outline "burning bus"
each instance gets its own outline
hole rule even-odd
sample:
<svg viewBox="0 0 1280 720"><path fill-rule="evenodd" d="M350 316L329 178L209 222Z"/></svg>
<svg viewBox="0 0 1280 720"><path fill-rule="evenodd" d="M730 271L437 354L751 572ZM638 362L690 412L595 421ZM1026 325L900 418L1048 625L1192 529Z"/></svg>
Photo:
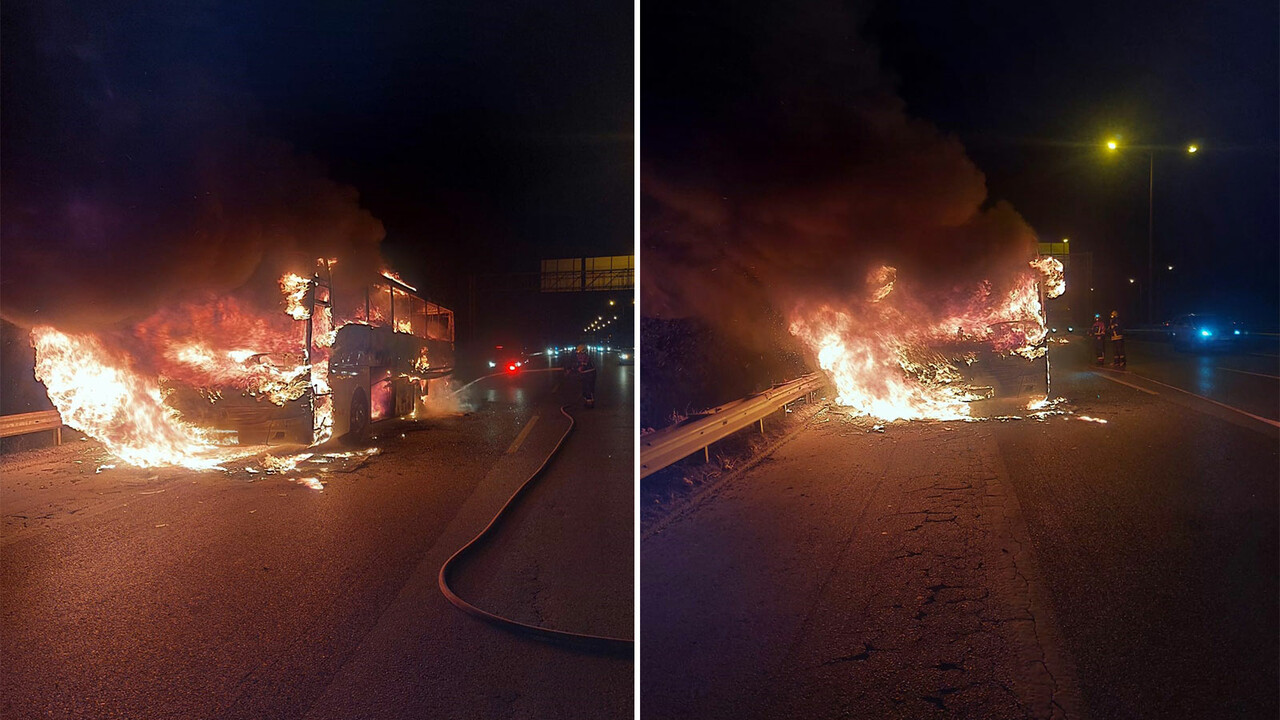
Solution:
<svg viewBox="0 0 1280 720"><path fill-rule="evenodd" d="M1029 263L1024 270L998 287L987 280L943 303L930 302L912 294L898 282L895 268L884 266L869 273L865 294L840 306L829 304L801 309L789 328L814 353L819 367L830 377L837 393L837 403L879 420L922 419L958 420L1013 415L1046 407L1049 401L1049 333L1046 325L1045 300L1062 294L1065 284L1061 262L1046 256Z"/></svg>
<svg viewBox="0 0 1280 720"><path fill-rule="evenodd" d="M67 424L101 441L118 458L139 466L176 465L205 469L246 453L227 446L287 443L317 444L342 435L360 438L379 420L414 415L430 393L441 391L454 366L454 317L452 311L425 299L393 273L354 270L335 275L335 261L320 259L309 277L286 271L277 281L278 289L262 288L231 295L194 297L159 310L133 325L72 333L41 325L31 329L36 355L35 373Z"/></svg>
<svg viewBox="0 0 1280 720"><path fill-rule="evenodd" d="M286 312L297 324L297 346L281 353L257 353L244 362L272 368L276 384L242 387L238 393L214 386L193 389L210 402L201 414L188 403L178 404L185 417L204 425L235 432L241 445L282 442L321 443L333 437L364 438L373 422L415 414L430 392L453 372L454 318L452 311L417 295L417 290L386 270L375 280L347 288L334 283L333 263L322 259L310 279L289 273L279 281L286 298Z"/></svg>

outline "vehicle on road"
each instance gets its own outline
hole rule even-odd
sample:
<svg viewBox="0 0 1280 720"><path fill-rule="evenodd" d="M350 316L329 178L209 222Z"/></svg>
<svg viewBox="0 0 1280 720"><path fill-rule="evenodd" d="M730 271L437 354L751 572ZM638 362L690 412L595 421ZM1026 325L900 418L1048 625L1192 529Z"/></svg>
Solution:
<svg viewBox="0 0 1280 720"><path fill-rule="evenodd" d="M528 356L522 347L506 344L494 345L489 354L489 358L486 364L489 370L498 373L516 374L528 363Z"/></svg>
<svg viewBox="0 0 1280 720"><path fill-rule="evenodd" d="M174 387L171 401L188 421L235 433L240 444L294 443L315 444L337 437L362 438L374 422L413 415L434 386L438 388L454 371L454 312L417 295L416 290L386 272L371 279L335 283L331 263L321 260L312 277L286 276L291 291L288 311L295 325L287 351L254 354L240 361L254 376L268 379L245 389L230 387Z"/></svg>
<svg viewBox="0 0 1280 720"><path fill-rule="evenodd" d="M616 352L617 365L634 365L635 353L634 348L628 347L626 348L618 348Z"/></svg>
<svg viewBox="0 0 1280 720"><path fill-rule="evenodd" d="M1219 348L1234 344L1243 336L1249 334L1242 324L1217 315L1191 313L1178 316L1164 324L1167 336L1177 349L1189 350Z"/></svg>

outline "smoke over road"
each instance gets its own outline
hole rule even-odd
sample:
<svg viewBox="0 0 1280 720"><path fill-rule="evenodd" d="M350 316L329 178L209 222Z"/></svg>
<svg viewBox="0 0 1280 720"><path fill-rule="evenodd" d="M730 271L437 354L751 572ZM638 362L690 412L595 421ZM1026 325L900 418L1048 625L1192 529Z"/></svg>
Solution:
<svg viewBox="0 0 1280 720"><path fill-rule="evenodd" d="M224 294L249 285L274 303L274 281L282 271L322 256L366 263L370 272L379 268L378 248L384 234L382 223L360 207L357 191L328 179L323 167L284 144L254 134L255 111L247 93L233 82L238 61L234 43L212 36L217 25L194 7L161 13L139 7L124 11L69 1L6 7L3 196L0 231L3 235L3 316L25 328L42 323L74 331L136 321L163 305L209 292Z"/></svg>
<svg viewBox="0 0 1280 720"><path fill-rule="evenodd" d="M868 275L881 266L896 267L899 291L909 287L923 309L943 306L954 296L967 298L984 279L1000 294L1033 255L1034 232L1008 204L989 200L983 176L957 140L909 113L869 41L859 36L860 15L834 3L809 3L802 11L785 4L747 9L732 3L703 3L698 11L646 3L645 26L661 28L655 48L645 47L642 96L645 110L642 174L642 311L647 317L703 317L723 331L761 343L785 342L785 322L769 321L821 303L845 303L864 294Z"/></svg>

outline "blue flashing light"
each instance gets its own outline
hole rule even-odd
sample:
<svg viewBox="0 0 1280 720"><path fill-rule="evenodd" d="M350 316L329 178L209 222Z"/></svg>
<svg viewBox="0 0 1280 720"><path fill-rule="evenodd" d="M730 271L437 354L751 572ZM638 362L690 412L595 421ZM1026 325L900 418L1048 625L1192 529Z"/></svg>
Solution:
<svg viewBox="0 0 1280 720"><path fill-rule="evenodd" d="M1200 329L1200 335L1204 337L1208 337L1212 335L1213 334L1211 330L1206 329L1202 329L1201 331Z"/></svg>
<svg viewBox="0 0 1280 720"><path fill-rule="evenodd" d="M1235 330L1234 331L1234 335L1240 335L1241 333L1241 331L1237 329Z"/></svg>

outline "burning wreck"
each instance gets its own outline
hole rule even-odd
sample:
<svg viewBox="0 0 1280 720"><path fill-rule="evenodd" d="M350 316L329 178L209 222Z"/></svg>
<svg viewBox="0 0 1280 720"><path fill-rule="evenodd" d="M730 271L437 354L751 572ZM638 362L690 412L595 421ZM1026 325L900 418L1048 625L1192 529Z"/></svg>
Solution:
<svg viewBox="0 0 1280 720"><path fill-rule="evenodd" d="M204 469L253 451L231 449L228 445L319 444L336 437L362 438L376 421L415 414L430 392L438 392L453 369L453 311L426 300L390 271L371 277L339 277L333 260L320 259L309 277L288 271L279 278L277 303L267 312L236 296L211 298L166 309L129 328L99 333L66 333L45 325L31 330L36 354L35 372L66 423L102 441L113 454L137 466L176 465Z"/></svg>
<svg viewBox="0 0 1280 720"><path fill-rule="evenodd" d="M884 266L869 274L866 294L839 309L830 304L798 309L789 330L806 344L836 388L837 402L880 420L919 419L972 419L1004 416L1042 409L1049 403L1049 332L1046 324L1045 299L1059 296L1065 289L1061 262L1047 256L1034 261L1002 290L984 280L960 301L937 306L910 296L904 288L895 289L896 269Z"/></svg>

